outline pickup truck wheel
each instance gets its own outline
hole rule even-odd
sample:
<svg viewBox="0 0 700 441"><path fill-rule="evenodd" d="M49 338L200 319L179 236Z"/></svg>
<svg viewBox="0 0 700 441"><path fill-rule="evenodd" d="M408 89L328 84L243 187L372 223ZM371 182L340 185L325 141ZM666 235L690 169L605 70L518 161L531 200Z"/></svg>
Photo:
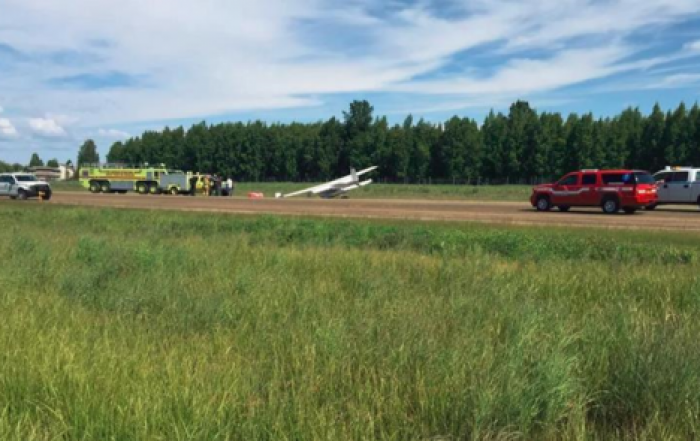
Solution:
<svg viewBox="0 0 700 441"><path fill-rule="evenodd" d="M652 204L645 207L645 210L652 211L656 209L657 208L657 204Z"/></svg>
<svg viewBox="0 0 700 441"><path fill-rule="evenodd" d="M629 207L625 207L627 208L623 208L623 211L627 214L632 214L636 213L637 209L635 208Z"/></svg>
<svg viewBox="0 0 700 441"><path fill-rule="evenodd" d="M43 199L41 200L47 201L51 199L52 193L50 190L46 192L45 192L41 198Z"/></svg>
<svg viewBox="0 0 700 441"><path fill-rule="evenodd" d="M17 196L10 196L11 201L12 200L16 200L17 198Z"/></svg>
<svg viewBox="0 0 700 441"><path fill-rule="evenodd" d="M99 193L101 189L99 182L93 181L89 183L91 184L90 185L89 188L90 192L95 193Z"/></svg>
<svg viewBox="0 0 700 441"><path fill-rule="evenodd" d="M571 207L569 206L558 206L559 211L563 212L567 212L569 211Z"/></svg>
<svg viewBox="0 0 700 441"><path fill-rule="evenodd" d="M18 192L17 198L20 200L27 200L28 198L28 196L25 190L20 189Z"/></svg>
<svg viewBox="0 0 700 441"><path fill-rule="evenodd" d="M619 203L615 198L610 197L603 200L602 207L603 212L607 214L614 214L618 212L620 208Z"/></svg>
<svg viewBox="0 0 700 441"><path fill-rule="evenodd" d="M547 211L551 210L551 203L549 197L545 196L539 196L536 201L536 209L539 211Z"/></svg>

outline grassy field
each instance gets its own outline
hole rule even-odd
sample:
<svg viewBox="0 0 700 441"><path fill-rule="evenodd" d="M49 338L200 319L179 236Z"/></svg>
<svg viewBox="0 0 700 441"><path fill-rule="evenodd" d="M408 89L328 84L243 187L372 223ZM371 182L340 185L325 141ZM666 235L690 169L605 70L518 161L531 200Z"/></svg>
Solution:
<svg viewBox="0 0 700 441"><path fill-rule="evenodd" d="M522 185L486 185L480 186L458 185L431 185L373 184L349 193L349 197L359 199L363 198L440 199L448 200L460 199L498 201L527 201L531 193L532 186ZM249 192L262 192L268 197L273 197L276 192L288 193L315 185L314 183L243 183L236 183L236 196L245 196ZM69 182L56 182L51 184L55 191L88 191L75 181Z"/></svg>
<svg viewBox="0 0 700 441"><path fill-rule="evenodd" d="M0 204L0 315L0 439L237 440L586 439L694 439L700 427L700 281L700 235L526 228L257 217L78 208L4 203Z"/></svg>

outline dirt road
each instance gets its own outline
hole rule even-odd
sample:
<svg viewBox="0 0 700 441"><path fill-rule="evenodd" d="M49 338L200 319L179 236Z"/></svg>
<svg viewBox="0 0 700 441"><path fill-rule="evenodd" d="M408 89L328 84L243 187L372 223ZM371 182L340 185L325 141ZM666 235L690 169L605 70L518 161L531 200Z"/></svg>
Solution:
<svg viewBox="0 0 700 441"><path fill-rule="evenodd" d="M700 211L695 206L679 207L662 207L653 212L641 211L634 215L605 215L598 209L573 209L568 214L555 211L548 213L537 213L528 203L467 201L383 200L327 200L302 198L296 199L271 199L251 200L239 198L215 198L159 195L155 196L80 193L76 192L56 192L49 204L101 207L113 207L139 209L151 209L259 214L263 213L293 215L422 220L429 221L467 221L494 224L532 225L546 226L551 225L635 229L650 229L700 231Z"/></svg>

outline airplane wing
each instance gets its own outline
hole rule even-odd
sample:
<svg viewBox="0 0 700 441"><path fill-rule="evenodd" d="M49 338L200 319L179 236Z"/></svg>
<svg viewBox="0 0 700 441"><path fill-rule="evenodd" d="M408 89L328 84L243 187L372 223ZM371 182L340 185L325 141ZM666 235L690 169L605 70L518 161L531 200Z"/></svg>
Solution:
<svg viewBox="0 0 700 441"><path fill-rule="evenodd" d="M316 194L333 188L332 183L328 183L312 187L311 187L294 192L282 195L284 197L291 197L309 193Z"/></svg>
<svg viewBox="0 0 700 441"><path fill-rule="evenodd" d="M306 194L318 194L326 192L330 190L336 190L347 191L355 189L373 182L371 180L363 182L360 182L358 177L362 175L370 172L379 167L375 166L357 172L353 169L351 169L351 174L329 182L290 193L286 194L278 194L278 197L291 197Z"/></svg>
<svg viewBox="0 0 700 441"><path fill-rule="evenodd" d="M364 174L368 173L378 168L378 166L373 166L355 173L357 175L355 176L360 176Z"/></svg>

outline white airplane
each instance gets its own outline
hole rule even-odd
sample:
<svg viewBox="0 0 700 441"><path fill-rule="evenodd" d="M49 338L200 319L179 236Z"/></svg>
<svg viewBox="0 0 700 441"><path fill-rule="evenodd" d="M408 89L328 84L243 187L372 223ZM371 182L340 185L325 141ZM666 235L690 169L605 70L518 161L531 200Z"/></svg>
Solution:
<svg viewBox="0 0 700 441"><path fill-rule="evenodd" d="M276 198L286 198L306 194L309 196L318 195L322 198L330 199L341 196L350 191L368 185L372 183L372 179L360 181L359 177L378 168L377 166L373 166L357 172L352 167L350 175L319 185L294 192L288 194L276 193Z"/></svg>

